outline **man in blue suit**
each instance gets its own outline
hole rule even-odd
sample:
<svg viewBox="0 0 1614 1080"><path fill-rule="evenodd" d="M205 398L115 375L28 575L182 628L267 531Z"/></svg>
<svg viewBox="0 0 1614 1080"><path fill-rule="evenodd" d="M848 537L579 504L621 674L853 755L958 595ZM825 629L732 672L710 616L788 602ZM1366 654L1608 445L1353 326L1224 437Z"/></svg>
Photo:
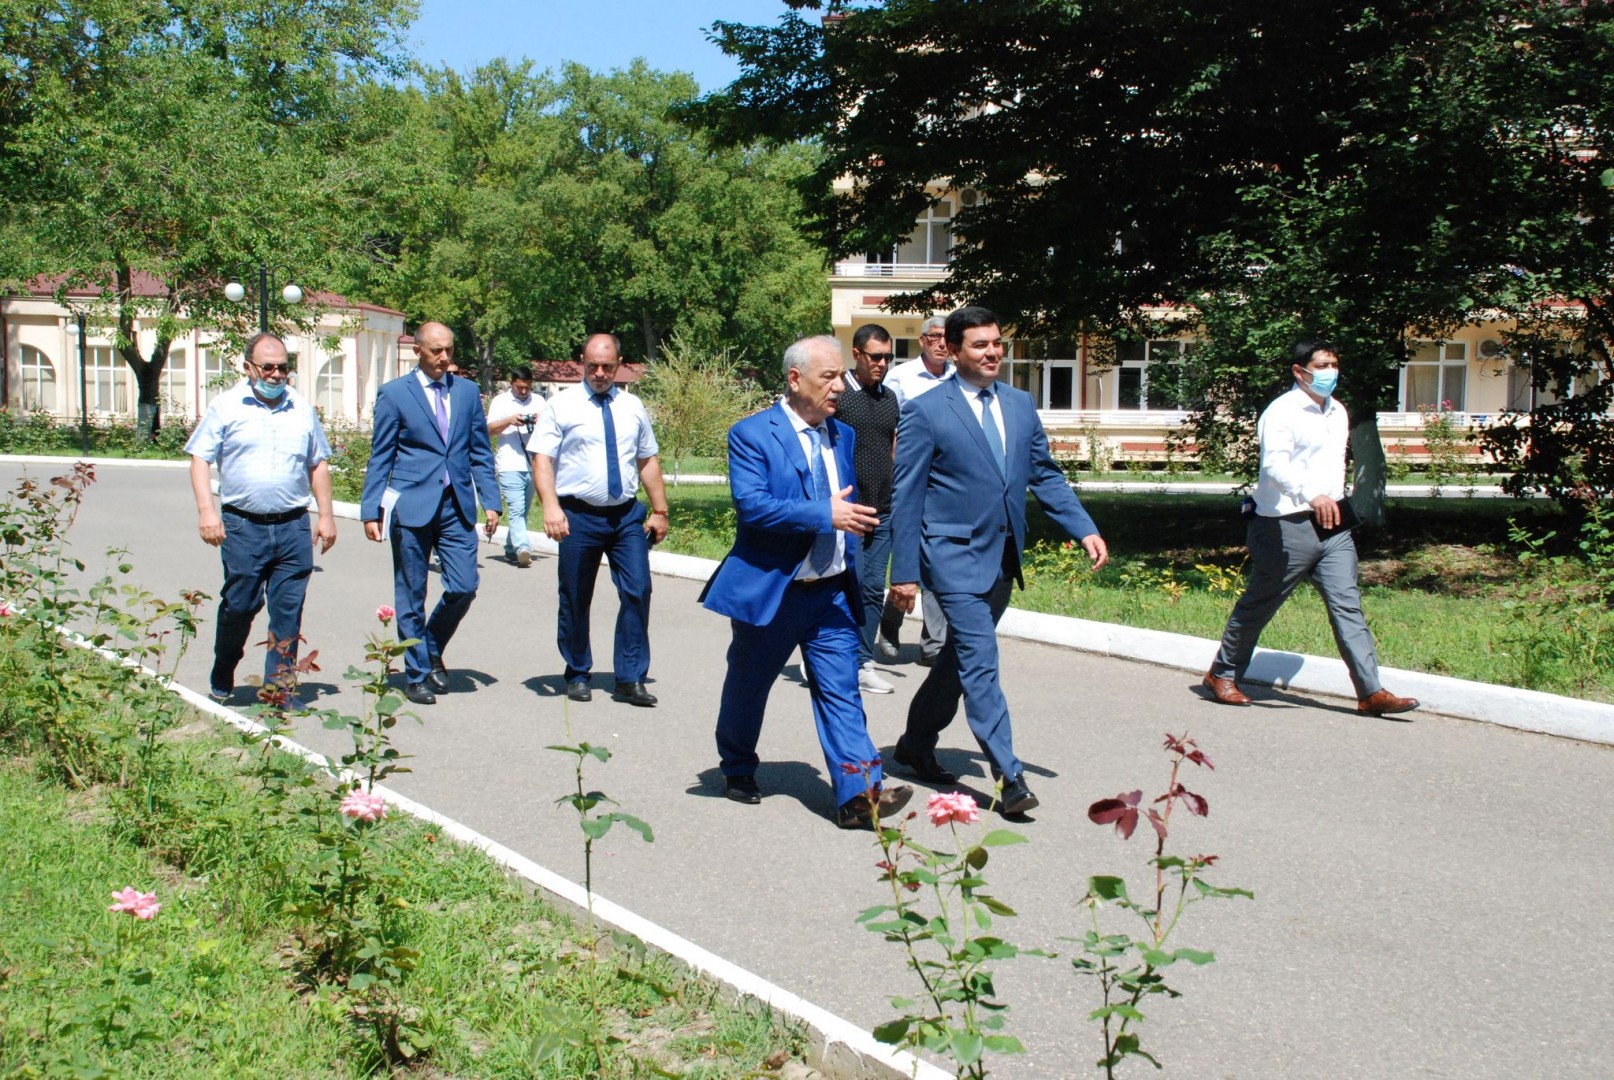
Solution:
<svg viewBox="0 0 1614 1080"><path fill-rule="evenodd" d="M996 628L1016 581L1024 588L1020 562L1026 535L1025 495L1029 488L1052 520L1083 545L1096 570L1107 561L1107 547L1049 452L1047 440L1030 394L996 381L1004 351L998 317L983 307L962 307L947 317L944 334L956 366L956 378L905 405L898 430L894 472L892 602L911 612L919 583L938 597L950 629L945 645L910 706L906 729L894 750L894 759L926 782L948 784L957 779L934 758L938 735L953 719L962 696L967 720L1002 790L997 804L1003 814L1022 814L1038 806L1013 749L1010 717L999 679Z"/></svg>
<svg viewBox="0 0 1614 1080"><path fill-rule="evenodd" d="M449 688L441 656L475 596L479 583L474 515L478 500L484 508L488 535L496 528L501 498L480 395L473 381L448 373L453 360L453 333L441 323L427 322L415 331L417 369L385 384L378 393L372 424L372 447L361 498L361 516L368 539L383 541L384 505L388 507L399 640L417 639L405 655L406 695L415 704L428 705ZM434 548L441 560L443 593L428 622L424 615L428 568Z"/></svg>
<svg viewBox="0 0 1614 1080"><path fill-rule="evenodd" d="M705 608L731 618L732 638L715 735L728 798L749 806L759 803L757 744L769 692L793 650L800 646L817 730L836 797L836 823L844 828L867 827L876 815L896 813L912 795L911 787L883 788L878 753L869 737L858 685L858 651L863 619L856 565L860 539L879 523L876 508L853 502L853 430L832 418L845 384L841 346L832 336L798 340L784 354L787 394L779 403L734 425L729 432L729 471L737 518L736 542L700 596Z"/></svg>

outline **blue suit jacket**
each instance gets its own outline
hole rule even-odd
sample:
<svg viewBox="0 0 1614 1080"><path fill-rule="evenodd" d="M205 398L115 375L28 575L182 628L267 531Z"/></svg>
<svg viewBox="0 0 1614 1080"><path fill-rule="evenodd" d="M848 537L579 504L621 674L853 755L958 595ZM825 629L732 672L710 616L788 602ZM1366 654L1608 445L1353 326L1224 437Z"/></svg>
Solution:
<svg viewBox="0 0 1614 1080"><path fill-rule="evenodd" d="M1049 515L1069 535L1079 540L1098 531L1050 454L1045 433L1030 395L1000 382L994 388L1005 426L1006 477L992 460L984 432L964 394L975 390L954 377L926 394L905 403L899 424L894 471L892 583L920 582L936 592L987 593L1002 570L1004 542L1011 540L1017 557L1023 550L1026 533L1025 495L1029 488Z"/></svg>
<svg viewBox="0 0 1614 1080"><path fill-rule="evenodd" d="M816 534L833 531L830 500L813 498L810 467L798 437L781 403L734 424L728 438L730 482L737 515L736 542L700 595L701 602L708 609L750 625L765 626L774 618L788 586L811 549ZM853 430L832 418L827 421L841 488L853 483ZM857 536L846 533L846 595L855 620L861 621L861 603L856 584L855 562L860 545Z"/></svg>
<svg viewBox="0 0 1614 1080"><path fill-rule="evenodd" d="M450 422L447 441L439 434L434 406L413 370L383 385L378 394L372 422L372 448L361 497L361 520L380 520L382 495L389 485L400 493L392 514L398 523L412 527L424 526L436 517L443 493L441 479L446 469L465 525L474 527L477 500L487 509L502 507L483 407L474 381L447 375Z"/></svg>

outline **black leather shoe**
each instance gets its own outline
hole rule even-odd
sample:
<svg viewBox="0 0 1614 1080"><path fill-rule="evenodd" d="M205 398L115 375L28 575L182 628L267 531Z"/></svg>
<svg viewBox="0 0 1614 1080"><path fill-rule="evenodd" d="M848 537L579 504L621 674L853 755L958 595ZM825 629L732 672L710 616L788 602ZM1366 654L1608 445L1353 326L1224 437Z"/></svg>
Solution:
<svg viewBox="0 0 1614 1080"><path fill-rule="evenodd" d="M625 702L640 707L652 707L656 705L658 700L656 696L650 694L642 682L627 683L623 682L617 682L612 695L614 700Z"/></svg>
<svg viewBox="0 0 1614 1080"><path fill-rule="evenodd" d="M446 669L440 657L431 657L431 669L425 679L425 684L433 691L437 693L448 693L450 688Z"/></svg>
<svg viewBox="0 0 1614 1080"><path fill-rule="evenodd" d="M920 666L928 668L933 667L937 658L935 655L927 655L922 653L915 662Z"/></svg>
<svg viewBox="0 0 1614 1080"><path fill-rule="evenodd" d="M1004 785L998 804L1000 814L1008 816L1024 814L1037 807L1040 801L1030 790L1023 777Z"/></svg>
<svg viewBox="0 0 1614 1080"><path fill-rule="evenodd" d="M404 692L407 699L417 705L432 705L436 703L436 696L424 682L407 684Z"/></svg>
<svg viewBox="0 0 1614 1080"><path fill-rule="evenodd" d="M836 812L836 824L846 830L872 827L873 808L866 794L861 794L840 805ZM888 818L899 812L913 796L913 789L905 784L883 787L878 796L880 817Z"/></svg>
<svg viewBox="0 0 1614 1080"><path fill-rule="evenodd" d="M747 805L758 805L761 800L760 789L752 775L725 777L725 793L727 798L733 801Z"/></svg>
<svg viewBox="0 0 1614 1080"><path fill-rule="evenodd" d="M958 776L940 765L933 752L922 754L908 749L900 738L893 749L893 760L921 781L928 784L942 785L955 783Z"/></svg>
<svg viewBox="0 0 1614 1080"><path fill-rule="evenodd" d="M592 700L592 693L589 681L581 678L570 681L566 688L566 695L572 702L588 702Z"/></svg>

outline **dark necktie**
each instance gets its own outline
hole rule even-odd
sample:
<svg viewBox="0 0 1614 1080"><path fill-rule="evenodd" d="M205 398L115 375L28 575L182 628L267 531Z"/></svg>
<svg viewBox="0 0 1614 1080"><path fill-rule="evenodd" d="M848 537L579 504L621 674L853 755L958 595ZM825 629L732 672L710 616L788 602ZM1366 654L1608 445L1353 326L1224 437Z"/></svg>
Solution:
<svg viewBox="0 0 1614 1080"><path fill-rule="evenodd" d="M828 500L830 496L829 483L822 451L822 434L819 429L809 427L807 431L810 445L810 463L814 500ZM836 534L832 532L816 534L809 557L809 564L815 573L821 576L827 571L833 562L836 549Z"/></svg>
<svg viewBox="0 0 1614 1080"><path fill-rule="evenodd" d="M993 404L994 396L990 388L982 388L979 393L981 404L981 421L984 434L995 463L1001 475L1006 479L1006 455L1003 441L993 414Z"/></svg>
<svg viewBox="0 0 1614 1080"><path fill-rule="evenodd" d="M614 501L620 501L623 493L622 481L616 441L616 433L613 416L610 407L610 397L608 393L594 395L595 402L602 411L608 497Z"/></svg>

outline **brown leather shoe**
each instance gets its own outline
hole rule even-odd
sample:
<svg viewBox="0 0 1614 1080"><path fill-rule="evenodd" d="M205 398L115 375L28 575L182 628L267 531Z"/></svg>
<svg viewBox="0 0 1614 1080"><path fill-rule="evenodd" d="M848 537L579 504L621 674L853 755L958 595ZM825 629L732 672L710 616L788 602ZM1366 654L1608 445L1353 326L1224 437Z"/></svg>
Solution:
<svg viewBox="0 0 1614 1080"><path fill-rule="evenodd" d="M1398 697L1386 689L1381 688L1370 696L1358 701L1357 708L1359 713L1377 716L1410 711L1419 707L1419 700L1408 697Z"/></svg>
<svg viewBox="0 0 1614 1080"><path fill-rule="evenodd" d="M1203 685L1209 689L1214 699L1223 704L1237 706L1249 706L1252 700L1238 688L1234 679L1214 676L1211 672L1207 672L1202 681Z"/></svg>

